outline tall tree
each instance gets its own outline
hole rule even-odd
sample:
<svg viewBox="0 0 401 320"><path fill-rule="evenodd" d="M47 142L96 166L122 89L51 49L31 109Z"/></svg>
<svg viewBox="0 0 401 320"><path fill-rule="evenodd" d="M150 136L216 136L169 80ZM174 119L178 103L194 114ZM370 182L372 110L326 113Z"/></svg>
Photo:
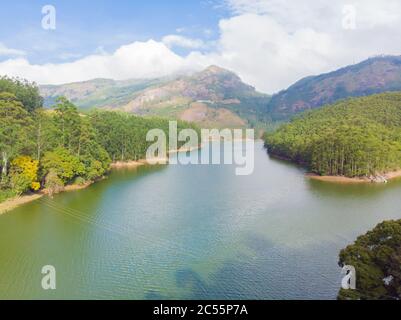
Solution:
<svg viewBox="0 0 401 320"><path fill-rule="evenodd" d="M14 94L18 100L22 103L23 107L29 112L33 112L36 108L41 108L43 104L43 99L40 95L39 90L36 84L28 82L28 81L16 78L0 77L0 92L6 92Z"/></svg>
<svg viewBox="0 0 401 320"><path fill-rule="evenodd" d="M54 117L55 123L60 133L60 137L59 146L66 148L70 152L74 154L78 153L80 131L81 127L81 119L78 111L76 106L70 102L64 97L59 97L55 106L55 115Z"/></svg>
<svg viewBox="0 0 401 320"><path fill-rule="evenodd" d="M26 150L32 147L31 135L33 122L28 112L24 108L21 102L17 100L16 96L10 93L0 93L0 152L2 160L1 167L1 180L4 182L8 172L9 160L25 150Z"/></svg>

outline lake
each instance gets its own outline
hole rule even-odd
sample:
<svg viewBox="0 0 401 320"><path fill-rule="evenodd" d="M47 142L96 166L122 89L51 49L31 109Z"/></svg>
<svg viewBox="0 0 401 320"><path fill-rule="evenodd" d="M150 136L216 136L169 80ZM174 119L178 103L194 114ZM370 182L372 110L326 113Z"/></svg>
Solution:
<svg viewBox="0 0 401 320"><path fill-rule="evenodd" d="M255 172L249 176L236 176L234 165L177 165L148 167L114 171L108 178L84 190L56 195L53 199L46 197L18 208L0 217L0 299L260 299L335 299L340 286L342 275L338 263L339 251L382 220L401 218L401 181L394 181L386 185L340 185L310 180L304 176L305 170L291 164L269 158L259 141L255 146ZM57 271L57 290L45 292L41 286L41 268L46 265L53 265Z"/></svg>

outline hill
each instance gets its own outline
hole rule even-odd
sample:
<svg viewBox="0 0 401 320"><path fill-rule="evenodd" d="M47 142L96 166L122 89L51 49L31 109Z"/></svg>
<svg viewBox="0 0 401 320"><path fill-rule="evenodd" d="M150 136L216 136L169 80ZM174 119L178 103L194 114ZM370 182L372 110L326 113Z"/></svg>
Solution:
<svg viewBox="0 0 401 320"><path fill-rule="evenodd" d="M135 98L136 93L149 87L167 81L167 79L138 80L116 81L108 79L96 79L88 81L60 85L48 85L40 86L40 92L44 99L44 104L47 108L54 104L57 97L63 96L67 98L81 109L90 109L96 107L102 108L107 107L114 107L123 105Z"/></svg>
<svg viewBox="0 0 401 320"><path fill-rule="evenodd" d="M355 177L375 176L397 170L401 168L401 92L381 94L358 98L353 98L316 110L308 112L295 119L291 123L284 125L274 133L266 135L265 139L268 150L270 154L291 160L305 165L313 172L321 175Z"/></svg>
<svg viewBox="0 0 401 320"><path fill-rule="evenodd" d="M270 99L268 95L259 93L252 87L243 83L239 77L234 73L216 66L211 66L205 70L191 75L179 76L172 78L145 80L116 81L104 79L100 79L79 83L68 84L59 86L44 86L40 88L48 106L59 96L65 96L81 108L88 109L93 107L125 111L144 116L158 116L186 120L210 127L234 127L257 126L262 122L269 121L266 112L266 106Z"/></svg>
<svg viewBox="0 0 401 320"><path fill-rule="evenodd" d="M268 106L268 113L276 120L284 120L289 118L295 114L308 110L318 108L324 105L333 103L346 98L364 96L391 91L401 91L401 56L382 56L369 59L358 64L346 67L330 73L304 78L287 89L273 96Z"/></svg>

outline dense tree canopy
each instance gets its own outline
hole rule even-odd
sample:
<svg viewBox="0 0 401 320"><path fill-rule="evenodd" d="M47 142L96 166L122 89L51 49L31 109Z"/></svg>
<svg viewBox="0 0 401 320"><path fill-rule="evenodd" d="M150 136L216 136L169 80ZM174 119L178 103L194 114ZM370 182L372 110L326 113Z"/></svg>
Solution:
<svg viewBox="0 0 401 320"><path fill-rule="evenodd" d="M307 165L310 170L321 175L341 175L352 177L374 175L395 170L401 168L401 93L388 93L359 98L349 99L321 109L309 112L295 119L290 123L282 126L275 132L265 136L266 146L271 154Z"/></svg>
<svg viewBox="0 0 401 320"><path fill-rule="evenodd" d="M356 290L346 290L342 289L339 294L339 299L367 299L371 300L376 299L401 299L401 220L396 221L387 221L380 224L374 229L366 234L358 238L354 244L341 251L339 266L350 265L356 269Z"/></svg>
<svg viewBox="0 0 401 320"><path fill-rule="evenodd" d="M4 183L7 176L9 163L11 159L21 153L27 153L31 144L29 137L32 127L32 121L27 111L23 107L22 103L12 94L3 92L4 93L0 93L0 153L2 158L1 169L2 167L1 182Z"/></svg>
<svg viewBox="0 0 401 320"><path fill-rule="evenodd" d="M162 129L168 138L169 123L166 119L148 118L141 118L127 113L107 111L94 111L88 114L82 114L78 111L77 107L65 98L59 98L51 110L46 110L39 106L42 100L35 85L24 81L0 78L0 170L1 174L0 187L0 202L5 198L31 190L35 191L42 187L46 188L52 193L62 190L64 185L79 182L93 181L104 176L109 169L112 161L125 161L143 159L149 146L152 142L146 142L146 135L148 131L155 128ZM178 128L196 128L186 122L179 122Z"/></svg>
<svg viewBox="0 0 401 320"><path fill-rule="evenodd" d="M169 126L169 122L164 119L156 118L146 118L146 119L122 112L112 112L95 110L88 115L96 133L98 143L107 151L113 161L117 161L136 160L145 158L146 151L152 142L146 142L146 135L148 131L155 128L162 129L168 138ZM196 126L182 121L178 121L178 130L186 128L191 128L198 131Z"/></svg>
<svg viewBox="0 0 401 320"><path fill-rule="evenodd" d="M6 92L11 93L16 96L16 97L21 103L27 111L31 112L37 109L42 107L43 103L43 98L39 94L39 90L37 86L33 83L31 83L25 80L17 79L13 79L6 77L0 77L0 92Z"/></svg>

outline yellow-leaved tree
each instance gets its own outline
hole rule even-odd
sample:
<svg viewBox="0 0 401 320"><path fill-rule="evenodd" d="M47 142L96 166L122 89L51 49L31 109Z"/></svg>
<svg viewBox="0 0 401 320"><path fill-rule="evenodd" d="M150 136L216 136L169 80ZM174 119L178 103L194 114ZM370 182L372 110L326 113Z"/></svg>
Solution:
<svg viewBox="0 0 401 320"><path fill-rule="evenodd" d="M11 173L10 171L12 188L17 191L18 194L22 194L30 189L36 191L40 189L40 183L36 180L38 180L38 176L39 162L35 160L28 156L19 156L12 161L11 165Z"/></svg>

